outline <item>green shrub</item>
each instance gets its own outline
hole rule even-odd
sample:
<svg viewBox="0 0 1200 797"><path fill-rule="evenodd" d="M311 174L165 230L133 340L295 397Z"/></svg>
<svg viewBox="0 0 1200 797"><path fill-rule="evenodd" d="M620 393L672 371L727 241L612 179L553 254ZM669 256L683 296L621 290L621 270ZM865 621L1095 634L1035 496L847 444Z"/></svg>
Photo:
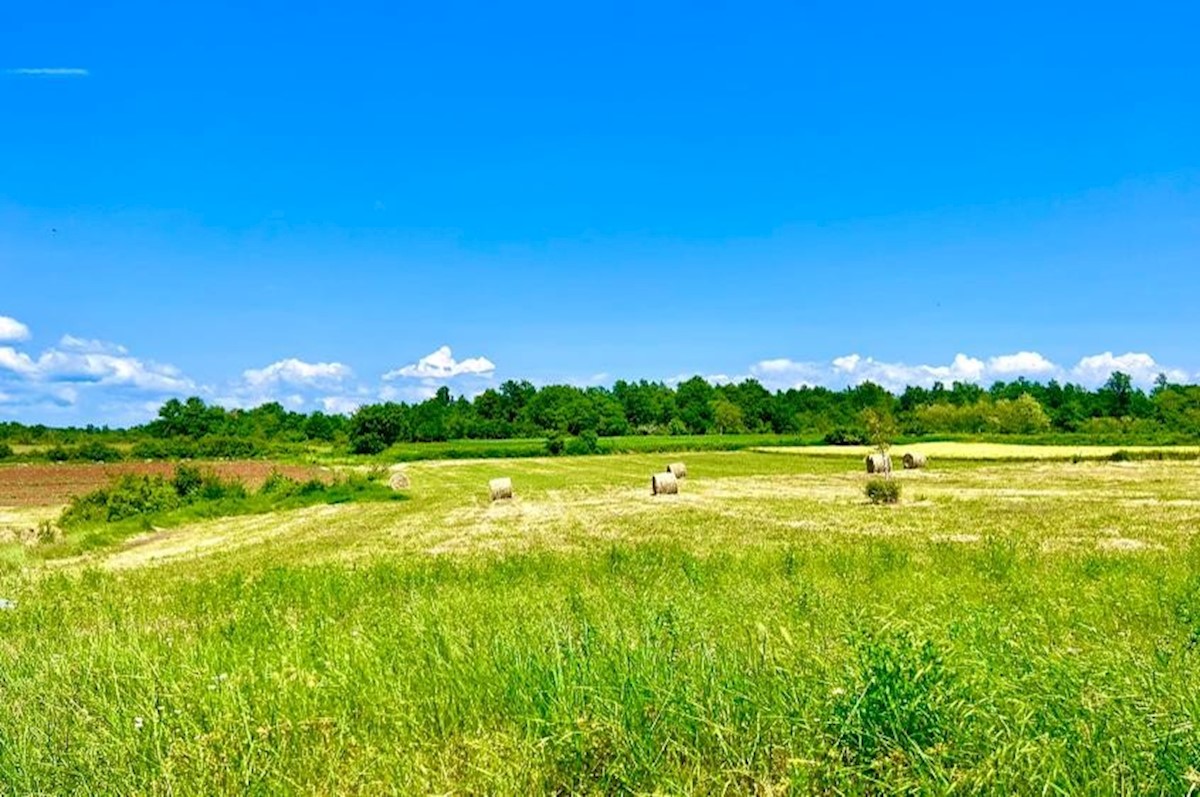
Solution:
<svg viewBox="0 0 1200 797"><path fill-rule="evenodd" d="M14 452L10 445L4 442L0 442L0 460L6 459L13 456Z"/></svg>
<svg viewBox="0 0 1200 797"><path fill-rule="evenodd" d="M388 443L378 434L371 432L367 432L355 436L352 440L352 451L356 454L376 454L382 452L388 447Z"/></svg>
<svg viewBox="0 0 1200 797"><path fill-rule="evenodd" d="M200 457L223 459L238 459L251 458L263 454L263 448L253 439L214 436L203 438L197 442L197 453Z"/></svg>
<svg viewBox="0 0 1200 797"><path fill-rule="evenodd" d="M326 484L319 479L313 478L299 485L298 490L298 494L304 496L309 496L326 491Z"/></svg>
<svg viewBox="0 0 1200 797"><path fill-rule="evenodd" d="M276 471L273 471L267 478L259 489L260 494L278 497L286 497L297 493L301 486L298 481Z"/></svg>
<svg viewBox="0 0 1200 797"><path fill-rule="evenodd" d="M88 522L112 522L136 516L172 510L180 506L180 498L173 485L161 476L123 474L112 481L109 486L72 499L60 517L60 525L65 528Z"/></svg>
<svg viewBox="0 0 1200 797"><path fill-rule="evenodd" d="M45 457L52 462L65 462L71 459L72 453L67 449L56 444L45 452Z"/></svg>
<svg viewBox="0 0 1200 797"><path fill-rule="evenodd" d="M226 499L242 499L248 495L244 485L238 480L224 480L214 473L207 473L202 476L200 485L196 494L196 499L204 501L218 501Z"/></svg>
<svg viewBox="0 0 1200 797"><path fill-rule="evenodd" d="M556 456L560 455L564 452L565 446L564 440L558 433L553 433L547 437L545 444L546 453L552 456Z"/></svg>
<svg viewBox="0 0 1200 797"><path fill-rule="evenodd" d="M97 441L91 441L78 446L71 454L71 458L75 460L94 462L115 462L120 461L124 458L121 452L113 447Z"/></svg>
<svg viewBox="0 0 1200 797"><path fill-rule="evenodd" d="M898 502L901 494L901 485L898 480L878 477L869 479L864 489L865 494L872 504L893 504Z"/></svg>
<svg viewBox="0 0 1200 797"><path fill-rule="evenodd" d="M565 450L567 454L576 456L594 454L598 452L599 448L599 440L598 436L594 431L588 430L584 430L575 438L569 441L566 445Z"/></svg>
<svg viewBox="0 0 1200 797"><path fill-rule="evenodd" d="M823 439L824 443L828 445L864 445L868 442L866 434L862 431L839 427L826 434Z"/></svg>
<svg viewBox="0 0 1200 797"><path fill-rule="evenodd" d="M176 459L195 459L198 455L198 447L193 441L182 439L151 439L138 442L130 448L129 459L153 460Z"/></svg>
<svg viewBox="0 0 1200 797"><path fill-rule="evenodd" d="M203 474L198 467L181 464L176 467L172 482L173 487L181 498L190 499L199 491L203 483Z"/></svg>

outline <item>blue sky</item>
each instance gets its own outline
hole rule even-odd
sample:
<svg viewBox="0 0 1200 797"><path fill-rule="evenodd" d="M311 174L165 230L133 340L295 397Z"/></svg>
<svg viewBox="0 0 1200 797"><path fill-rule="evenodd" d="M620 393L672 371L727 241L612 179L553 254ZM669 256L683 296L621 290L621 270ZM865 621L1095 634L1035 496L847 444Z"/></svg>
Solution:
<svg viewBox="0 0 1200 797"><path fill-rule="evenodd" d="M0 18L0 418L66 423L142 421L168 395L195 393L233 405L278 398L293 407L343 409L385 397L417 398L445 383L466 394L506 378L605 384L616 378L757 377L770 387L874 379L893 386L936 379L1067 378L1092 384L1118 366L1147 383L1159 370L1190 381L1198 377L1200 249L1200 9L1194 3L1090 4L736 4L719 0L671 4L237 3L10 3Z"/></svg>

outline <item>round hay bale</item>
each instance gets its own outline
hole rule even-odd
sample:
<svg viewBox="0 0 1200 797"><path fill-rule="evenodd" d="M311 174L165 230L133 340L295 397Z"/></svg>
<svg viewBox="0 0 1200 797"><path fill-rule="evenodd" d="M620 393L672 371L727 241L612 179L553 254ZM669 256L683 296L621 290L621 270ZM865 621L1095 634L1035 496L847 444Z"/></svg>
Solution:
<svg viewBox="0 0 1200 797"><path fill-rule="evenodd" d="M395 491L407 489L410 487L410 481L408 475L402 471L395 471L390 475L388 483L390 488Z"/></svg>
<svg viewBox="0 0 1200 797"><path fill-rule="evenodd" d="M682 479L687 477L687 468L685 463L681 462L668 464L667 471L676 477L676 479Z"/></svg>
<svg viewBox="0 0 1200 797"><path fill-rule="evenodd" d="M903 461L903 465L905 469L915 469L924 468L927 464L927 455L917 452L909 452L904 454Z"/></svg>
<svg viewBox="0 0 1200 797"><path fill-rule="evenodd" d="M668 494L678 494L679 491L677 478L672 472L656 473L652 477L651 483L653 495Z"/></svg>
<svg viewBox="0 0 1200 797"><path fill-rule="evenodd" d="M511 478L505 477L490 480L489 485L491 500L493 501L511 499L513 496L513 490Z"/></svg>
<svg viewBox="0 0 1200 797"><path fill-rule="evenodd" d="M891 459L889 455L877 453L873 453L866 457L866 469L869 474L882 473L889 473L892 469Z"/></svg>

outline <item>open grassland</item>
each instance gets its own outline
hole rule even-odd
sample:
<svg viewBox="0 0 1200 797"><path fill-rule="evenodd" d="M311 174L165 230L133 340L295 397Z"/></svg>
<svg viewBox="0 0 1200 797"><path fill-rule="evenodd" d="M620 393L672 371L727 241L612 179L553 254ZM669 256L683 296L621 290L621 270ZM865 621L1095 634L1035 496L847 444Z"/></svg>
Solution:
<svg viewBox="0 0 1200 797"><path fill-rule="evenodd" d="M1200 462L975 461L934 454L930 470L896 473L905 490L899 506L867 505L857 458L775 451L687 454L689 473L679 496L650 497L649 477L669 460L659 455L415 463L406 466L411 501L311 507L283 513L206 521L149 534L76 559L0 558L0 597L16 603L0 614L0 793L238 794L587 793L1189 793L1200 782ZM517 499L490 504L487 479L511 475Z"/></svg>

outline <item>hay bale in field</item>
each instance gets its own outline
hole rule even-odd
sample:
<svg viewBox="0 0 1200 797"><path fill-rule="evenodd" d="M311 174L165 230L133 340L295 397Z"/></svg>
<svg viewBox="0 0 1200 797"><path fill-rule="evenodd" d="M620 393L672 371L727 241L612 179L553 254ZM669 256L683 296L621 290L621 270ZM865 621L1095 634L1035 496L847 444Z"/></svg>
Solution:
<svg viewBox="0 0 1200 797"><path fill-rule="evenodd" d="M892 469L892 465L890 456L886 454L874 453L866 456L866 469L869 474L882 473L889 473Z"/></svg>
<svg viewBox="0 0 1200 797"><path fill-rule="evenodd" d="M676 477L676 479L682 479L687 477L687 468L685 463L681 462L668 464L667 471Z"/></svg>
<svg viewBox="0 0 1200 797"><path fill-rule="evenodd" d="M678 483L675 474L668 472L654 474L651 481L652 491L652 495L669 494L678 494L679 490Z"/></svg>
<svg viewBox="0 0 1200 797"><path fill-rule="evenodd" d="M491 501L513 499L513 490L511 478L504 477L490 480L489 485Z"/></svg>
<svg viewBox="0 0 1200 797"><path fill-rule="evenodd" d="M928 459L925 454L917 452L909 452L904 454L903 461L903 465L905 469L918 469L926 467Z"/></svg>
<svg viewBox="0 0 1200 797"><path fill-rule="evenodd" d="M395 491L407 489L410 487L410 480L407 474L402 471L396 471L391 474L388 483L390 488Z"/></svg>

